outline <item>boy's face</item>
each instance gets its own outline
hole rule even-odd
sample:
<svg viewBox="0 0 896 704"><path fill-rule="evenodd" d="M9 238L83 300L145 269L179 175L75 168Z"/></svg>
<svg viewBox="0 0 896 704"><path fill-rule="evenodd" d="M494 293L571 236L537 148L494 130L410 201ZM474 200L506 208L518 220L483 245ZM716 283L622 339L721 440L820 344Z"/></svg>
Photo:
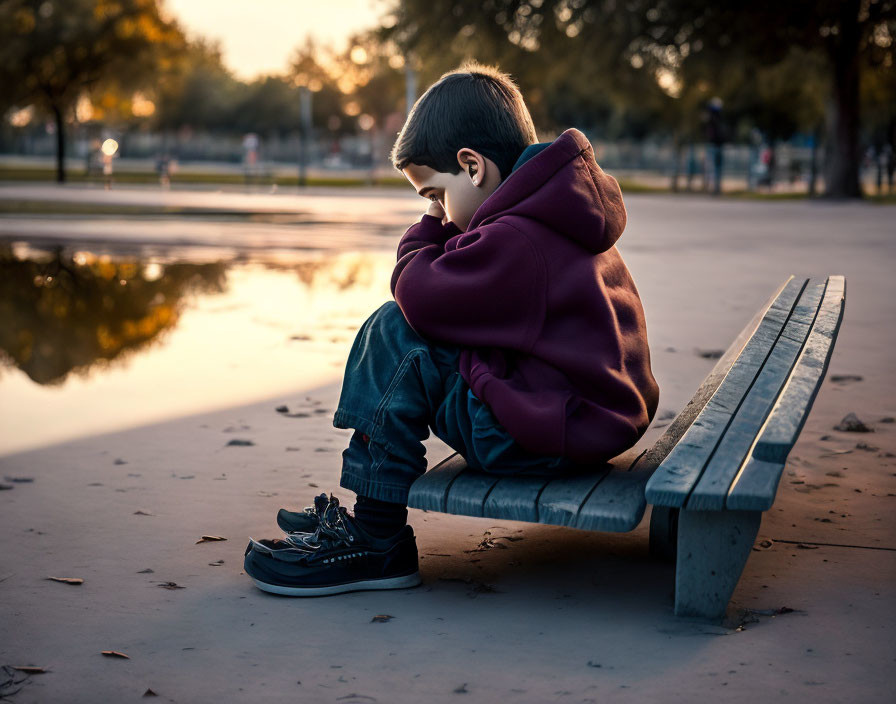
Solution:
<svg viewBox="0 0 896 704"><path fill-rule="evenodd" d="M501 183L500 173L496 164L485 156L469 148L461 148L456 155L462 170L457 174L440 172L428 166L410 163L402 172L417 192L428 200L439 202L448 219L464 232L477 209Z"/></svg>

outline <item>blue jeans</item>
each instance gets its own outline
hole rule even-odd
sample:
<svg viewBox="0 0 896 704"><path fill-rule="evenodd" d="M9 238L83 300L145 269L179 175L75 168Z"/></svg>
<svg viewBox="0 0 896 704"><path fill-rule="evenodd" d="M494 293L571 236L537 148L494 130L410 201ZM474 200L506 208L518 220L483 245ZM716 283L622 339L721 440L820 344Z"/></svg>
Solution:
<svg viewBox="0 0 896 704"><path fill-rule="evenodd" d="M340 485L361 495L389 502L406 504L410 486L428 467L422 440L428 439L430 430L450 447L462 455L471 468L499 474L530 474L552 476L577 467L567 457L535 455L522 448L498 422L488 406L475 396L458 370L460 348L427 341L410 327L396 302L390 300L377 309L361 326L353 343L346 366L341 393L333 421L334 427L355 429L344 452Z"/></svg>

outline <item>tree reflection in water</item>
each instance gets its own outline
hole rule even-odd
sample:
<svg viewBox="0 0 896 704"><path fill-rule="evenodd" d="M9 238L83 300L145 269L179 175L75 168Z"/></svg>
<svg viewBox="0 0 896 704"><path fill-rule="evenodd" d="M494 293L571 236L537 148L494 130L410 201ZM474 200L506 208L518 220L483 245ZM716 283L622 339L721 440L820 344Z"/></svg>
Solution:
<svg viewBox="0 0 896 704"><path fill-rule="evenodd" d="M175 326L189 293L220 293L226 290L226 263L159 263L142 258L113 259L82 252L68 254L60 247L43 257L17 258L9 243L0 243L0 355L5 365L18 367L34 381L43 385L60 385L71 372L83 374L144 348Z"/></svg>

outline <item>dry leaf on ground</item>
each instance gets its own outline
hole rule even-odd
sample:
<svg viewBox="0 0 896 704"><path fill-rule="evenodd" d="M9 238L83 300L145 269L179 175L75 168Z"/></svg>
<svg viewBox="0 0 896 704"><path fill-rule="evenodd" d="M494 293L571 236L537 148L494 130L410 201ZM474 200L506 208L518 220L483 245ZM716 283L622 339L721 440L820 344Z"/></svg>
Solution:
<svg viewBox="0 0 896 704"><path fill-rule="evenodd" d="M69 584L76 585L82 584L84 580L82 578L56 577L50 576L45 579Z"/></svg>
<svg viewBox="0 0 896 704"><path fill-rule="evenodd" d="M100 652L105 656L118 658L129 659L131 658L122 652L111 650L105 650Z"/></svg>
<svg viewBox="0 0 896 704"><path fill-rule="evenodd" d="M197 544L205 542L218 541L226 541L227 539L226 537L211 535L204 535L195 543Z"/></svg>

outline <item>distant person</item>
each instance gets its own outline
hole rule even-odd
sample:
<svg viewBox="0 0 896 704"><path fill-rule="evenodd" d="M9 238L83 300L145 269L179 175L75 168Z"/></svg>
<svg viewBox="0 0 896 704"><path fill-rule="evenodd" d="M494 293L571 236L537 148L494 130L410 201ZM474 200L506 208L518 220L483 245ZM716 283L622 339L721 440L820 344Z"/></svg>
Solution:
<svg viewBox="0 0 896 704"><path fill-rule="evenodd" d="M884 177L886 174L887 188L888 192L892 192L893 188L894 174L894 167L896 167L896 159L894 159L894 151L892 147L889 143L884 143L877 151L876 157L877 173L877 188L878 194L883 194L884 190Z"/></svg>
<svg viewBox="0 0 896 704"><path fill-rule="evenodd" d="M722 114L723 101L717 97L713 97L707 104L704 119L705 136L708 144L707 153L707 172L709 173L712 192L717 195L721 193L723 172L724 145L727 140L727 131L724 124Z"/></svg>
<svg viewBox="0 0 896 704"><path fill-rule="evenodd" d="M686 188L689 193L692 189L693 180L699 170L699 165L697 160L695 147L693 143L690 143L688 149L686 165Z"/></svg>
<svg viewBox="0 0 896 704"><path fill-rule="evenodd" d="M156 159L156 170L159 178L160 186L164 189L170 188L171 164L171 157L167 153L163 153Z"/></svg>
<svg viewBox="0 0 896 704"><path fill-rule="evenodd" d="M884 148L886 159L886 166L888 189L888 193L892 194L894 189L894 172L896 172L896 151L891 143L886 143Z"/></svg>
<svg viewBox="0 0 896 704"><path fill-rule="evenodd" d="M242 144L244 153L243 155L244 177L247 182L255 175L257 168L259 141L258 135L254 133L248 133L244 136Z"/></svg>
<svg viewBox="0 0 896 704"><path fill-rule="evenodd" d="M495 68L471 62L445 74L416 101L392 149L391 160L419 194L431 202L426 213L401 237L390 285L394 299L382 304L361 326L350 351L333 426L355 430L342 454L341 486L358 494L351 514L333 495L320 494L303 512L280 511L277 519L285 538L249 540L243 568L261 590L294 596L312 596L357 590L411 587L420 582L415 534L406 522L409 486L427 470L424 441L431 431L464 457L470 467L500 475L526 473L555 476L609 460L634 446L655 416L660 391L651 371L645 316L636 286L615 245L627 221L618 182L597 165L592 145L583 133L572 127L550 142L538 142L527 105L511 77Z"/></svg>
<svg viewBox="0 0 896 704"><path fill-rule="evenodd" d="M801 180L803 171L802 161L797 156L791 156L788 172L789 176L789 183L791 187L795 186L797 182Z"/></svg>
<svg viewBox="0 0 896 704"><path fill-rule="evenodd" d="M758 181L758 185L767 187L770 193L773 189L775 176L775 172L777 167L776 161L776 153L773 145L767 144L761 149L759 162L760 164Z"/></svg>

